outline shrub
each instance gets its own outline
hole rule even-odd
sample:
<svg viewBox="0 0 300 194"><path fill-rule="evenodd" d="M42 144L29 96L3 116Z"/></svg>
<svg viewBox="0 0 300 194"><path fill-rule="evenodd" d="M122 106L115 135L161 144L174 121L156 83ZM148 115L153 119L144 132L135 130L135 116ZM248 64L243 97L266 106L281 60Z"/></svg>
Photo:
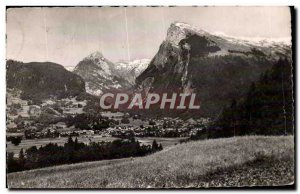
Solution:
<svg viewBox="0 0 300 194"><path fill-rule="evenodd" d="M11 137L11 143L15 145L16 146L17 146L21 143L22 137Z"/></svg>
<svg viewBox="0 0 300 194"><path fill-rule="evenodd" d="M125 124L129 124L130 122L131 121L127 118L123 118L121 121L121 123Z"/></svg>

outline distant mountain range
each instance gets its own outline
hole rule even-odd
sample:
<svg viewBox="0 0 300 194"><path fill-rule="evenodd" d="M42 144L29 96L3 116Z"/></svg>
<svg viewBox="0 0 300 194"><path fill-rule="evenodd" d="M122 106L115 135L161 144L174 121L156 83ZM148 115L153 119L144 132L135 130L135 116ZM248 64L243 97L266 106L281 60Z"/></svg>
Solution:
<svg viewBox="0 0 300 194"><path fill-rule="evenodd" d="M234 97L239 97L243 96L252 82L257 81L262 73L271 67L274 62L280 58L291 60L291 45L282 42L265 40L259 41L242 40L222 35L220 36L195 28L185 23L175 22L169 27L166 38L161 44L157 53L152 60L144 59L127 62L122 61L114 63L105 58L100 52L93 53L81 60L75 68L65 67L51 62L39 63L25 63L7 60L7 88L18 88L28 95L41 94L45 96L69 93L87 93L98 96L108 91L131 90L147 93L152 92L160 93L165 92L181 92L189 94L197 93L197 100L202 104L199 112L182 111L178 112L155 109L150 109L148 114L174 116L183 116L192 114L201 117L214 117L218 115L224 106Z"/></svg>

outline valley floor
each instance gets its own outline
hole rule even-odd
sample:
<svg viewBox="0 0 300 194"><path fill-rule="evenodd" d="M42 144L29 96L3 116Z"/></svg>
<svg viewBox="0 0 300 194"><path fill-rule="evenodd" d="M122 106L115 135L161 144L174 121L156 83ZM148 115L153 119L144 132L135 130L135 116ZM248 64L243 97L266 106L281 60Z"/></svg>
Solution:
<svg viewBox="0 0 300 194"><path fill-rule="evenodd" d="M188 188L211 187L250 186L262 186L285 185L293 184L294 180L294 136L267 137L259 136L248 136L191 142L169 147L159 152L145 157L120 159L116 160L83 163L70 165L66 165L8 174L7 177L7 184L9 188Z"/></svg>

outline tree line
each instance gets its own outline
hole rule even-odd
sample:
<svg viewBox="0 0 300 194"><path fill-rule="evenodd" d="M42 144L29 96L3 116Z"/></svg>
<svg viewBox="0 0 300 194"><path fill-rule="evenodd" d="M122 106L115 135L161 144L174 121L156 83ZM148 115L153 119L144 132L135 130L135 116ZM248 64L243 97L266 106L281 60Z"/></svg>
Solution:
<svg viewBox="0 0 300 194"><path fill-rule="evenodd" d="M63 164L78 163L78 162L93 161L113 159L144 156L161 150L163 149L162 145L157 143L154 139L152 145L141 145L138 141L133 138L129 139L125 139L115 140L111 142L92 142L88 145L80 142L79 143L76 137L74 141L72 137L69 137L67 142L62 146L53 143L49 143L46 145L39 148L35 146L28 148L25 152L21 148L18 158L14 157L14 153L8 153L7 158L7 171L8 173L52 166Z"/></svg>
<svg viewBox="0 0 300 194"><path fill-rule="evenodd" d="M193 140L211 138L227 137L247 135L284 135L293 134L294 111L293 106L293 98L292 67L291 63L286 59L280 59L273 64L272 68L263 73L258 81L252 83L246 95L240 99L232 99L230 104L224 108L219 117L209 126L190 138Z"/></svg>

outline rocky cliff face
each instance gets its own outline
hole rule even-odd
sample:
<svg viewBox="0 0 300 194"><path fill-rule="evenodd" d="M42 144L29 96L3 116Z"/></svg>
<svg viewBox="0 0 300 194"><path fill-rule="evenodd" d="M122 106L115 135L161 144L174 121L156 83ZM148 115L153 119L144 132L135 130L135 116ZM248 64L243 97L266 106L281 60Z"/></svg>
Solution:
<svg viewBox="0 0 300 194"><path fill-rule="evenodd" d="M78 75L82 77L85 81L86 85L86 91L93 95L98 96L105 92L111 91L126 90L130 88L135 85L135 81L136 77L140 75L147 67L151 60L145 59L137 60L126 62L128 61L123 61L114 63L103 57L103 56L100 52L96 52L91 54L78 63L78 65L74 68L73 72Z"/></svg>
<svg viewBox="0 0 300 194"><path fill-rule="evenodd" d="M217 36L183 23L173 23L169 28L166 39L163 41L157 53L151 61L147 69L136 79L137 87L138 91L162 93L163 92L170 92L196 93L199 101L201 102L201 108L200 112L194 113L200 116L217 116L224 106L234 97L243 95L251 83L259 78L260 74L272 66L272 63L282 57L291 58L291 53L290 46L280 43L260 44ZM189 113L180 113L184 115Z"/></svg>
<svg viewBox="0 0 300 194"><path fill-rule="evenodd" d="M73 72L83 78L85 82L86 86L86 92L98 96L102 94L103 92L111 90L125 89L130 87L130 83L123 78L116 69L116 65L105 58L103 56L100 52L95 52L88 56L78 63Z"/></svg>

